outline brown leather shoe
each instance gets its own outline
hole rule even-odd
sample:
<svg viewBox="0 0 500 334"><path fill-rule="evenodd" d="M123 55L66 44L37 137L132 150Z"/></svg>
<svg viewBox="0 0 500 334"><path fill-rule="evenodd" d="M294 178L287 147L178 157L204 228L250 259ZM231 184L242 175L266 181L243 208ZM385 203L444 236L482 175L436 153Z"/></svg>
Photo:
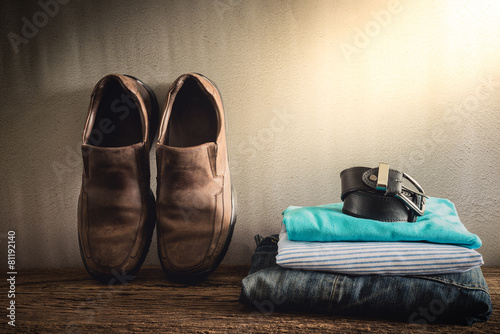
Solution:
<svg viewBox="0 0 500 334"><path fill-rule="evenodd" d="M80 251L85 266L90 275L96 279L109 282L113 278L118 281L131 280L142 264L148 251L155 224L155 206L154 197L150 187L149 151L156 131L158 116L158 104L153 91L138 79L118 74L110 74L101 79L96 85L92 94L89 111L83 134L83 170L82 185L78 208L78 227Z"/></svg>
<svg viewBox="0 0 500 334"><path fill-rule="evenodd" d="M165 272L169 278L187 283L191 283L203 279L216 269L225 255L230 243L236 219L234 196L231 185L226 146L225 119L221 98L215 85L202 75L196 74L186 74L179 77L172 86L168 94L160 129L156 153L158 178L157 189L157 231L159 258Z"/></svg>

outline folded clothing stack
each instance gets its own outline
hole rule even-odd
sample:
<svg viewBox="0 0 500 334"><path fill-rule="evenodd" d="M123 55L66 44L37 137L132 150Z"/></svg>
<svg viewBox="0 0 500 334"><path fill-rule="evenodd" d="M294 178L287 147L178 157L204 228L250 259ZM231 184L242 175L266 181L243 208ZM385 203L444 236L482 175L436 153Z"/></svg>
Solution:
<svg viewBox="0 0 500 334"><path fill-rule="evenodd" d="M342 214L342 203L313 207L289 207L283 214L283 224L279 239L274 235L260 242L252 258L252 267L247 277L243 279L240 301L262 307L264 302L268 308L314 311L357 316L389 318L409 322L424 323L441 322L467 324L486 321L492 313L491 299L486 282L479 267L483 262L481 255L473 249L481 246L480 238L468 231L459 219L453 203L445 199L429 198L425 214L414 223L399 222L391 223L353 217Z"/></svg>
<svg viewBox="0 0 500 334"><path fill-rule="evenodd" d="M419 217L415 223L401 222L391 223L374 220L358 218L342 213L342 203L313 207L289 207L283 214L283 224L279 239L277 263L285 268L317 270L361 275L372 274L397 275L422 275L463 272L479 266L483 264L482 256L474 250L482 245L478 236L469 232L461 222L456 211L454 204L448 200L437 198L428 198L426 213Z"/></svg>

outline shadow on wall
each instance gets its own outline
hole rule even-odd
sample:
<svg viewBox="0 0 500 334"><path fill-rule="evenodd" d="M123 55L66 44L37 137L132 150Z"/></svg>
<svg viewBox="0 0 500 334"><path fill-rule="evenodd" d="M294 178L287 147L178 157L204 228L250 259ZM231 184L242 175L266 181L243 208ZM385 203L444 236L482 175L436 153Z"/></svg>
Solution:
<svg viewBox="0 0 500 334"><path fill-rule="evenodd" d="M152 87L166 83L163 71L158 69L159 64L147 56L151 54L151 49L159 43L159 26L151 24L150 14L158 13L157 9L167 10L165 4L161 1L152 2L151 6L143 6L132 3L126 5L117 1L93 1L45 0L35 1L21 0L4 2L0 4L2 16L0 35L6 37L0 39L0 67L2 71L2 81L0 85L10 88L17 98L26 98L26 91L36 94L54 94L65 90L86 89L91 86L104 75L115 72L134 75L145 81L149 78L161 78L162 82L146 82Z"/></svg>
<svg viewBox="0 0 500 334"><path fill-rule="evenodd" d="M115 72L133 75L153 87L162 107L170 82L183 73L196 69L214 79L222 90L228 112L230 162L241 205L233 245L228 255L232 263L247 261L253 248L253 233L277 233L282 211L289 205L313 205L330 203L339 196L339 171L356 164L376 164L382 159L410 173L431 193L454 198L463 217L471 222L467 227L485 237L484 255L499 263L491 227L500 213L496 210L487 210L489 216L479 220L472 208L478 208L474 201L494 204L498 197L492 184L498 177L498 113L500 78L497 68L500 52L498 40L500 1L459 1L455 3L426 1L243 1L239 0L181 1L122 2L116 1L21 0L0 2L0 67L1 73L0 160L0 211L5 222L0 229L0 239L10 227L19 230L20 260L28 266L62 266L80 264L76 228L76 208L81 179L81 139L92 87L106 74ZM152 167L152 189L156 169Z"/></svg>
<svg viewBox="0 0 500 334"><path fill-rule="evenodd" d="M82 127L88 103L88 91L78 91L71 94L67 93L51 96L37 97L36 101L27 100L9 105L9 111L16 119L3 135L7 137L10 144L8 151L11 158L2 162L4 186L7 191L2 194L1 206L9 220L3 229L13 229L21 232L17 234L18 246L33 250L31 252L18 252L18 264L44 262L48 256L63 265L75 254L76 204L75 199L81 179L75 177L81 169L81 158L77 154L81 140ZM66 238L60 238L61 232Z"/></svg>
<svg viewBox="0 0 500 334"><path fill-rule="evenodd" d="M7 38L1 38L0 68L2 73L1 89L9 94L2 97L4 107L0 115L0 128L2 139L1 154L4 158L0 163L3 172L0 176L3 186L0 195L0 211L5 214L0 238L6 237L8 229L17 231L17 243L21 250L16 258L20 267L51 263L55 266L74 265L74 259L79 257L77 237L77 201L81 184L82 157L81 153L82 133L88 110L92 90L99 79L110 71L109 63L116 63L116 69L125 71L143 80L156 91L161 107L170 83L156 79L148 80L157 76L156 70L143 64L134 68L134 64L121 65L119 60L113 62L102 57L108 47L102 39L89 37L99 35L98 25L93 26L87 22L85 37L79 34L81 27L76 26L79 16L91 15L93 10L97 10L103 20L105 16L103 12L114 12L114 4L103 2L82 3L59 0L15 1L2 2L1 7L2 18L1 35ZM100 54L91 68L84 67L94 56L91 49ZM100 63L97 59L105 59Z"/></svg>
<svg viewBox="0 0 500 334"><path fill-rule="evenodd" d="M81 149L83 128L87 115L92 88L68 93L38 97L36 101L27 101L10 105L9 110L19 118L1 135L10 139L10 159L3 159L2 166L4 180L1 205L3 212L7 213L8 220L1 230L2 236L6 236L9 229L23 232L16 236L19 244L36 252L19 252L18 263L28 263L32 265L50 260L58 266L70 266L78 255L77 230L77 204L81 183L82 161ZM154 146L151 152L152 190L156 188L154 156Z"/></svg>

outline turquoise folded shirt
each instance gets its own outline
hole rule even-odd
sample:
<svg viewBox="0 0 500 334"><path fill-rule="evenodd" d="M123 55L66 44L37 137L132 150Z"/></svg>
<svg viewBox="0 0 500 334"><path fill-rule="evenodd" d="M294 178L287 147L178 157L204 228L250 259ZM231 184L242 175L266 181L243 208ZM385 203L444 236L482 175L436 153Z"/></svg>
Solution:
<svg viewBox="0 0 500 334"><path fill-rule="evenodd" d="M283 213L283 222L286 226L289 240L300 241L321 241L325 242L338 241L425 241L435 243L457 245L473 249L479 248L482 243L478 236L469 232L459 219L455 206L450 200L430 197L426 203L426 210L423 216L418 217L416 222L412 223L406 222L383 222L375 220L358 218L342 213L342 203L337 203L312 207L304 207L290 206Z"/></svg>

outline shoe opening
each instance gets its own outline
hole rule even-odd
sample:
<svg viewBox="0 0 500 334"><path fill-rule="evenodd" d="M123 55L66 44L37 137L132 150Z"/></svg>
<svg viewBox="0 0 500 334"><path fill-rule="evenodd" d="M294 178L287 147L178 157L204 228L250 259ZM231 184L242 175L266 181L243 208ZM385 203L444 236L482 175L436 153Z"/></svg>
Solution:
<svg viewBox="0 0 500 334"><path fill-rule="evenodd" d="M175 97L167 129L167 135L164 140L169 142L162 143L174 147L184 147L195 146L210 142L215 142L217 138L218 128L218 119L217 112L211 100L196 80L188 77L185 81Z"/></svg>
<svg viewBox="0 0 500 334"><path fill-rule="evenodd" d="M102 97L99 103L90 135L88 139L88 144L101 147L116 147L129 146L141 142L143 138L142 122L140 114L140 110L134 98L123 88L118 79L114 78L110 78L106 83L102 91Z"/></svg>

